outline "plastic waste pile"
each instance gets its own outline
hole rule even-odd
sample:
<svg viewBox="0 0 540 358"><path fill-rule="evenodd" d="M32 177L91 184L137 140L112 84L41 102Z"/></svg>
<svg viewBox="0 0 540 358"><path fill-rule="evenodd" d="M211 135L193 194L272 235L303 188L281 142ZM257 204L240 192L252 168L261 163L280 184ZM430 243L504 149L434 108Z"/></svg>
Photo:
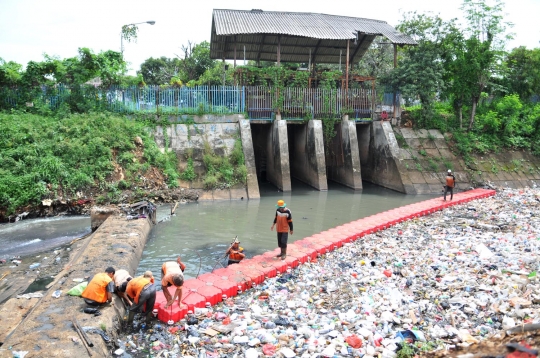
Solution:
<svg viewBox="0 0 540 358"><path fill-rule="evenodd" d="M405 222L366 237L279 276L212 307L194 309L182 320L171 325L156 323L149 327L136 320L133 333L122 337L118 342L117 356L151 356L231 357L235 356L252 358L265 356L304 357L366 356L396 357L399 350L407 348L414 351L449 349L459 346L466 347L487 338L495 338L503 332L519 325L540 322L540 284L538 280L540 236L540 191L536 189L522 190L507 189L500 192L494 197L470 202L421 218Z"/></svg>

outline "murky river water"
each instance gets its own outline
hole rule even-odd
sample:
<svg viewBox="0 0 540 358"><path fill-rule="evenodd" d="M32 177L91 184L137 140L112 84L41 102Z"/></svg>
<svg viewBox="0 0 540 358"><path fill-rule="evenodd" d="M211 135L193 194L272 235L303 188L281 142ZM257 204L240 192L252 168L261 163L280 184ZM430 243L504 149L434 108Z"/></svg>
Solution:
<svg viewBox="0 0 540 358"><path fill-rule="evenodd" d="M260 185L261 199L252 201L244 200L232 201L191 203L177 207L176 215L154 227L151 233L138 270L138 275L149 269L159 278L161 265L164 261L173 260L180 254L187 265L185 276L190 278L223 266L226 262L223 256L233 238L237 235L248 258L277 247L276 234L270 230L274 215L276 201L283 198L293 213L294 234L288 238L290 243L333 227L367 216L411 203L429 199L429 196L406 195L364 182L364 189L357 192L330 182L328 192L319 192L300 182L293 181L293 192L285 194L277 191L274 186L267 184ZM30 255L60 246L91 231L89 217L62 217L48 219L25 220L12 224L0 225L0 258ZM167 216L170 210L169 205L158 208L158 220Z"/></svg>
<svg viewBox="0 0 540 358"><path fill-rule="evenodd" d="M269 230L274 218L276 201L283 198L292 212L294 227L294 235L289 236L289 243L351 221L397 207L420 201L430 199L427 195L418 196L406 195L364 182L364 190L356 192L345 187L329 182L329 192L319 192L302 183L294 181L292 193L277 192L275 187L263 184L260 188L261 199L256 201L233 201L192 203L179 206L174 217L169 221L158 224L152 231L144 251L137 274L141 274L146 270L150 270L159 278L161 265L165 261L174 260L178 254L187 265L185 273L186 278L195 277L199 274L212 271L214 267L219 268L227 262L223 257L233 238L237 235L248 258L260 254L277 247L276 233ZM168 214L169 209L163 208L158 212L158 219Z"/></svg>
<svg viewBox="0 0 540 358"><path fill-rule="evenodd" d="M61 217L42 219L38 219L22 220L15 223L0 225L0 258L10 258L13 256L27 256L58 247L86 234L90 232L90 217L79 216L73 217Z"/></svg>

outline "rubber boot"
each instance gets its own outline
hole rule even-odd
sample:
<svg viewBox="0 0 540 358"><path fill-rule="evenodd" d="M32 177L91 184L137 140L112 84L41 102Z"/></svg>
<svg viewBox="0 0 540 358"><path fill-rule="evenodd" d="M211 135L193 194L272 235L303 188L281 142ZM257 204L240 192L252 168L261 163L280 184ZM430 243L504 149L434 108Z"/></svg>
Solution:
<svg viewBox="0 0 540 358"><path fill-rule="evenodd" d="M280 248L280 252L281 250L280 254L279 254L274 257L278 258L282 257L284 253L284 249L282 248Z"/></svg>
<svg viewBox="0 0 540 358"><path fill-rule="evenodd" d="M282 253L281 260L285 260L286 258L287 248L283 248L282 251Z"/></svg>
<svg viewBox="0 0 540 358"><path fill-rule="evenodd" d="M152 311L150 311L146 313L146 323L148 326L151 322L152 317L153 315L152 316Z"/></svg>
<svg viewBox="0 0 540 358"><path fill-rule="evenodd" d="M127 326L128 330L131 330L133 326L133 322L135 314L135 312L131 311L129 311L127 323Z"/></svg>

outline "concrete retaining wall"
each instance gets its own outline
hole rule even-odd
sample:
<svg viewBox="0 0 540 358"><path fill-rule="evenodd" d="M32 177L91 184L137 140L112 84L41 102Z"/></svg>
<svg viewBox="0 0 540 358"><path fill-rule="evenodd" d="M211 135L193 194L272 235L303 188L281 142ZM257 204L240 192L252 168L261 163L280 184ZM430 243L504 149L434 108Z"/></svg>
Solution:
<svg viewBox="0 0 540 358"><path fill-rule="evenodd" d="M248 123L241 115L212 117L211 114L199 117L195 116L195 124L173 124L164 128L158 125L154 134L154 138L159 148L165 151L165 134L168 139L168 149L176 153L179 163L179 172L184 171L187 165L187 158L192 157L196 179L192 181L180 181L180 186L185 188L202 190L198 200L231 200L247 198L254 199L259 198L258 184L255 178L253 169L254 163L253 147L250 132L240 130L241 123ZM248 175L248 185L238 184L229 189L217 190L204 190L204 184L202 179L206 172L203 161L205 146L209 146L212 151L220 156L225 156L231 153L238 138L242 140ZM185 121L185 116L170 117L170 122ZM203 123L215 119L218 123Z"/></svg>
<svg viewBox="0 0 540 358"><path fill-rule="evenodd" d="M126 269L133 275L138 267L151 227L150 222L146 219L128 221L119 217L110 217L83 244L78 250L83 250L78 258L72 262L66 277L49 289L39 304L4 344L6 348L12 346L21 351L29 351L28 357L78 357L89 356L81 342L76 343L72 338L79 338L70 320L75 317L82 326L106 327L107 333L114 343L125 311L122 301L114 294L113 305L106 305L101 311L101 316L95 316L83 313L83 309L87 307L82 298L65 295L67 291L77 284L72 280L88 277L105 270L108 266L112 266L116 269ZM95 346L91 349L95 356L103 357L108 355L106 346L99 335L88 334ZM54 298L50 295L57 290L62 290L62 295L58 298ZM160 273L154 273L158 278Z"/></svg>
<svg viewBox="0 0 540 358"><path fill-rule="evenodd" d="M540 185L540 158L534 156L528 152L508 150L500 153L480 154L473 154L467 163L458 155L449 140L453 134L449 133L444 135L437 130L414 130L410 128L404 128L392 127L389 122L376 121L370 125L370 139L367 161L362 160L362 167L363 179L388 188L409 194L441 194L444 185L447 170L451 169L456 178L456 191L463 191L472 187L485 186L517 188L536 185ZM366 157L365 150L360 150L361 158ZM362 128L363 138L366 131Z"/></svg>

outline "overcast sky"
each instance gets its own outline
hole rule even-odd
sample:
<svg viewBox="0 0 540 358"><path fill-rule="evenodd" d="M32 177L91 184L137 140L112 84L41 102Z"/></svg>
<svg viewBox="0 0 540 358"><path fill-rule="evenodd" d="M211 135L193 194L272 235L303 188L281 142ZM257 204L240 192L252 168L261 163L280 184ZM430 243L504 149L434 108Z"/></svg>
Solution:
<svg viewBox="0 0 540 358"><path fill-rule="evenodd" d="M132 75L148 57L173 57L180 52L180 46L190 41L197 42L210 39L212 8L249 10L253 8L272 11L313 12L384 20L395 27L404 12L412 11L437 13L445 20L462 17L461 0L355 0L307 1L275 0L271 1L221 0L91 0L0 0L0 57L7 61L13 61L24 64L31 60L41 61L45 53L63 58L76 56L78 47L88 47L95 51L120 49L120 33L122 25L151 20L156 21L156 25L140 24L138 43L125 43L124 56L130 65ZM540 0L506 0L506 20L514 23L515 38L508 47L526 46L531 49L540 46Z"/></svg>

